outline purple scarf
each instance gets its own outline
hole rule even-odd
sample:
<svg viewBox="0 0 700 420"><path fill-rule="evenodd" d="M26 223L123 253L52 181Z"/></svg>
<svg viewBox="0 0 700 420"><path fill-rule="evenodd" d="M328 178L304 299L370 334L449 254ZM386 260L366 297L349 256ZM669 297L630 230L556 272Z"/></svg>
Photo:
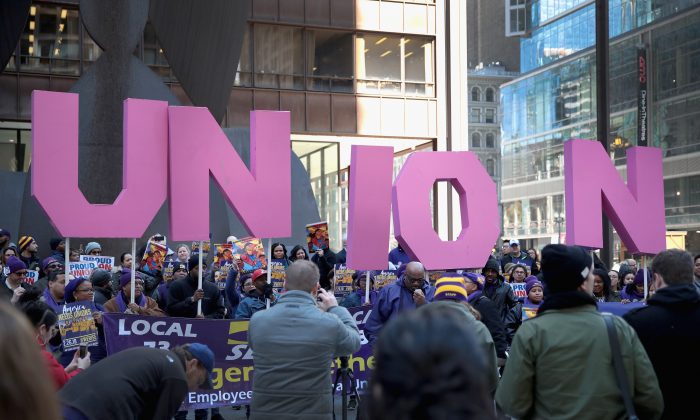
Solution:
<svg viewBox="0 0 700 420"><path fill-rule="evenodd" d="M536 304L530 301L528 297L526 297L524 301L523 305L526 305L538 307L541 305L542 301L538 304Z"/></svg>
<svg viewBox="0 0 700 420"><path fill-rule="evenodd" d="M625 287L621 293L621 297L622 299L626 299L632 301L641 301L645 298L643 293L638 293L634 284L632 284L627 287Z"/></svg>
<svg viewBox="0 0 700 420"><path fill-rule="evenodd" d="M125 298L123 291L120 291L116 297L116 301L118 305L119 309L121 313L124 313L128 307L128 304L126 299ZM147 301L146 297L142 294L140 298L140 301L136 302L140 307L146 307Z"/></svg>
<svg viewBox="0 0 700 420"><path fill-rule="evenodd" d="M61 304L62 306L64 302L56 302L56 301L51 294L49 289L47 288L46 288L43 293L43 299L46 304L50 307L57 313L59 313L59 308Z"/></svg>
<svg viewBox="0 0 700 420"><path fill-rule="evenodd" d="M468 296L467 300L469 304L472 304L482 296L482 291L477 291Z"/></svg>

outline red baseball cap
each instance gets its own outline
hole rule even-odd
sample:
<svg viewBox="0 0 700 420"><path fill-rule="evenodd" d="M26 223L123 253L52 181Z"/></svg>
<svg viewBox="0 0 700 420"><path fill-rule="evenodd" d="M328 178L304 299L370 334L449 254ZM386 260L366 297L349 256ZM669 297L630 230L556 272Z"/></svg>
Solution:
<svg viewBox="0 0 700 420"><path fill-rule="evenodd" d="M262 269L258 269L254 271L251 277L251 280L254 281L259 278L259 277L267 274L267 271L266 271Z"/></svg>

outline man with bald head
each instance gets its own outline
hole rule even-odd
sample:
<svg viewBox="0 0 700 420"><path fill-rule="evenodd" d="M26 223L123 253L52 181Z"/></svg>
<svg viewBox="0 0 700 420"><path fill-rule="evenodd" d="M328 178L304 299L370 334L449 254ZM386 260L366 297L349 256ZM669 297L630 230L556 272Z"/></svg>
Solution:
<svg viewBox="0 0 700 420"><path fill-rule="evenodd" d="M256 312L250 319L248 341L254 353L253 396L251 407L251 420L276 419L330 419L333 414L332 387L329 367L336 357L350 355L359 350L361 343L360 334L355 321L346 308L339 306L332 292L325 291L318 284L319 271L315 264L306 260L297 260L286 269L285 292L269 310Z"/></svg>
<svg viewBox="0 0 700 420"><path fill-rule="evenodd" d="M388 285L381 289L378 297L373 304L371 314L365 325L364 333L368 341L372 342L376 337L383 326L391 317L401 312L406 311L414 310L428 302L432 301L435 289L425 279L425 270L423 266L420 262L412 261L407 264L404 272L401 276L395 283Z"/></svg>

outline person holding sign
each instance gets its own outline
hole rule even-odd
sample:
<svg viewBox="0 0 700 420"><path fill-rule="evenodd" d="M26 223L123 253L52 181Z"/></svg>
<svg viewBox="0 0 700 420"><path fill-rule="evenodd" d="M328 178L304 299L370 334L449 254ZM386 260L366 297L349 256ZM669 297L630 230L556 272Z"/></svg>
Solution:
<svg viewBox="0 0 700 420"><path fill-rule="evenodd" d="M663 399L653 367L635 331L621 318L612 315L607 320L596 310L597 302L592 298L593 281L593 261L589 252L581 248L562 245L547 245L542 252L542 276L548 294L535 317L523 323L514 337L507 366L499 384L495 398L497 404L506 415L517 418L566 418L570 419L629 418L630 414L624 405L618 380L611 363L613 352L610 344L617 340L623 375L628 378L631 398L638 417L644 419L658 419L663 411ZM609 335L607 324L614 334Z"/></svg>
<svg viewBox="0 0 700 420"><path fill-rule="evenodd" d="M167 311L170 316L176 316L190 318L203 318L220 319L224 318L225 312L225 308L223 304L219 288L211 282L207 281L202 281L202 288L198 290L198 284L199 270L206 270L206 266L203 262L201 268L199 265L199 258L198 254L193 254L190 258L188 262L190 269L189 274L185 277L179 280L174 280L171 284L168 290L168 309ZM198 315L197 310L199 300L202 300L202 313Z"/></svg>
<svg viewBox="0 0 700 420"><path fill-rule="evenodd" d="M370 342L374 340L385 323L394 316L402 312L413 310L431 301L435 290L425 279L425 270L423 266L420 262L414 261L408 263L404 272L396 282L381 289L377 298L373 305L371 314L365 325L365 335Z"/></svg>
<svg viewBox="0 0 700 420"><path fill-rule="evenodd" d="M524 306L529 307L539 307L542 302L544 297L542 284L536 276L529 276L525 288L527 295L523 303L519 302L509 311L505 321L506 332L509 345L510 345L517 330L523 322L523 314Z"/></svg>
<svg viewBox="0 0 700 420"><path fill-rule="evenodd" d="M353 283L355 290L344 298L340 305L347 308L372 305L377 298L378 292L374 290L375 282L375 277L374 273L370 271L370 286L369 301L365 301L366 289L366 282L367 276L365 271L358 271L352 274Z"/></svg>
<svg viewBox="0 0 700 420"><path fill-rule="evenodd" d="M98 342L96 346L90 347L90 359L94 364L107 356L104 332L102 322L102 313L106 311L102 305L93 302L94 296L94 290L93 285L89 279L85 278L77 278L69 282L65 287L65 303L68 304L74 302L82 302L93 308L92 314L97 331ZM74 354L77 350L65 351L61 354L60 363L65 366L73 359Z"/></svg>
<svg viewBox="0 0 700 420"><path fill-rule="evenodd" d="M166 315L158 306L157 302L144 294L144 282L139 272L136 272L135 279L136 283L135 288L135 296L134 303L131 302L131 271L125 270L121 273L120 284L120 290L117 295L105 304L104 308L106 312L110 312L129 313L138 315L155 316L161 317Z"/></svg>
<svg viewBox="0 0 700 420"><path fill-rule="evenodd" d="M40 293L38 288L33 288L25 293L20 301L22 311L28 318L35 330L36 339L56 389L61 389L72 377L91 366L90 353L81 358L78 352L74 352L70 361L65 368L58 363L52 354L46 350L46 345L58 332L58 317L55 311L46 304L38 299Z"/></svg>
<svg viewBox="0 0 700 420"><path fill-rule="evenodd" d="M10 257L7 261L7 266L9 270L9 273L5 280L4 284L0 286L0 299L6 300L14 304L18 302L20 298L30 286L25 281L27 273L27 266L23 261L16 257Z"/></svg>

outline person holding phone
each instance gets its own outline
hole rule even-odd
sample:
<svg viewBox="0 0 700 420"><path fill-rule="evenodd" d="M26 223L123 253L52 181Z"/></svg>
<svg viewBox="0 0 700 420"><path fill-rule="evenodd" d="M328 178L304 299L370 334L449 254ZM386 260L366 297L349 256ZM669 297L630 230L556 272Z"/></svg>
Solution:
<svg viewBox="0 0 700 420"><path fill-rule="evenodd" d="M254 353L253 394L251 405L251 419L263 419L282 418L289 419L330 418L333 412L331 391L332 386L328 368L336 357L349 356L358 350L361 344L359 331L354 320L346 308L338 306L335 296L318 286L318 268L310 261L300 260L291 264L287 270L284 288L287 292L280 296L276 305L267 310L257 312L252 317L249 324L248 341Z"/></svg>

